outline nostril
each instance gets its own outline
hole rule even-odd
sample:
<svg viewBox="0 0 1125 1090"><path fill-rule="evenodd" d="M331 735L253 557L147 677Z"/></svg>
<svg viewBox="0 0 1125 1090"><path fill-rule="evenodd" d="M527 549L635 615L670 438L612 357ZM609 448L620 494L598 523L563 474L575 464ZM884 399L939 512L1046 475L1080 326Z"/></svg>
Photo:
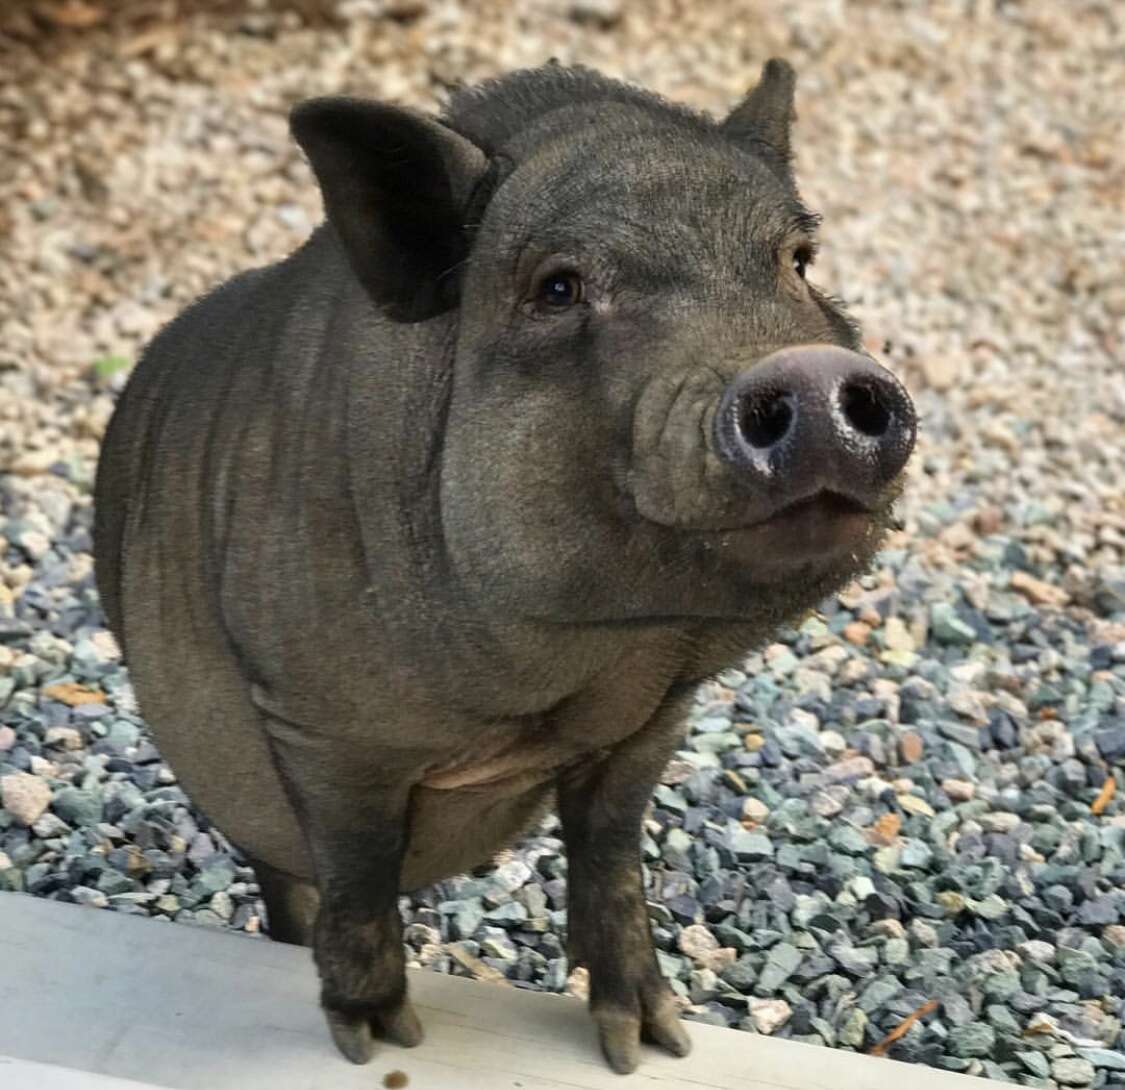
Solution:
<svg viewBox="0 0 1125 1090"><path fill-rule="evenodd" d="M874 438L879 438L885 435L891 425L892 415L880 390L875 386L865 383L852 382L845 385L840 394L841 407L845 417L849 424L864 435Z"/></svg>
<svg viewBox="0 0 1125 1090"><path fill-rule="evenodd" d="M743 436L752 447L759 449L767 449L774 446L788 434L795 416L789 394L773 393L745 399L740 407L739 426Z"/></svg>

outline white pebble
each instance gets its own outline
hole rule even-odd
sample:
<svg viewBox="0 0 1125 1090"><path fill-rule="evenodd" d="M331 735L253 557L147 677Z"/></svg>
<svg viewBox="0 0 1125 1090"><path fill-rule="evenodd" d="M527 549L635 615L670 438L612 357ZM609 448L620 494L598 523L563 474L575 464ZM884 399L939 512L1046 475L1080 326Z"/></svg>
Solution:
<svg viewBox="0 0 1125 1090"><path fill-rule="evenodd" d="M788 1021L792 1013L790 1006L786 1001L778 999L768 999L750 998L748 1005L750 1018L758 1032L768 1036L773 1033Z"/></svg>
<svg viewBox="0 0 1125 1090"><path fill-rule="evenodd" d="M44 780L24 772L16 772L0 778L0 802L5 810L20 824L30 826L45 812L51 801L51 789Z"/></svg>

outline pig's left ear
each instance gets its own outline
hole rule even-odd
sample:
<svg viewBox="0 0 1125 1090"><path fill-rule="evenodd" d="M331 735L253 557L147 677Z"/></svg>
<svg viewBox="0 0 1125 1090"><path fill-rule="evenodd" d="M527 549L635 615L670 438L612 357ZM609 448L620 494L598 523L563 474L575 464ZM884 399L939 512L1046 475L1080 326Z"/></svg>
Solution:
<svg viewBox="0 0 1125 1090"><path fill-rule="evenodd" d="M791 155L790 142L791 123L795 119L794 98L796 74L791 65L783 59L773 58L765 64L759 82L722 123L721 129L732 141L745 145L750 151L763 151L787 165Z"/></svg>
<svg viewBox="0 0 1125 1090"><path fill-rule="evenodd" d="M468 253L468 239L464 228L465 212L475 185L486 170L486 156L475 145L432 119L395 106L343 97L309 99L295 107L290 116L291 132L307 155L322 192L327 218L340 239L359 280L388 316L399 321L418 321L434 316L457 304L458 268Z"/></svg>

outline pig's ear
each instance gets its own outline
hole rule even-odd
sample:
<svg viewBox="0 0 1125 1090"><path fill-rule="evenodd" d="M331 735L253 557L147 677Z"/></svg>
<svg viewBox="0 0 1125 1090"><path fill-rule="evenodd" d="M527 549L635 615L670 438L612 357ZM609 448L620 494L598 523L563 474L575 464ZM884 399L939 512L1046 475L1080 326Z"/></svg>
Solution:
<svg viewBox="0 0 1125 1090"><path fill-rule="evenodd" d="M747 146L749 150L767 150L787 164L790 157L790 126L795 117L794 98L796 74L791 65L783 59L775 58L766 62L758 83L722 123L722 131L732 140Z"/></svg>
<svg viewBox="0 0 1125 1090"><path fill-rule="evenodd" d="M459 267L469 251L463 216L471 195L486 166L485 154L467 140L430 118L388 104L342 97L310 99L296 106L290 116L291 132L308 157L322 192L327 218L338 235L360 281L389 317L401 321L418 321L438 314L457 304Z"/></svg>

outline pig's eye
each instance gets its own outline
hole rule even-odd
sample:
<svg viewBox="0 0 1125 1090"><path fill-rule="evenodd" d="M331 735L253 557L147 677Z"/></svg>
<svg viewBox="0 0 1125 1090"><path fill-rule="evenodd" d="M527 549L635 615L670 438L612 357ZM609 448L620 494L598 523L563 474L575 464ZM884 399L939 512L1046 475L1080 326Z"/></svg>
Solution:
<svg viewBox="0 0 1125 1090"><path fill-rule="evenodd" d="M800 246L794 251L792 260L794 270L801 279L805 279L807 267L812 263L813 257L813 252L811 247L807 246Z"/></svg>
<svg viewBox="0 0 1125 1090"><path fill-rule="evenodd" d="M540 282L537 293L537 302L546 309L563 309L581 303L583 298L583 284L580 276L572 271L550 273Z"/></svg>

